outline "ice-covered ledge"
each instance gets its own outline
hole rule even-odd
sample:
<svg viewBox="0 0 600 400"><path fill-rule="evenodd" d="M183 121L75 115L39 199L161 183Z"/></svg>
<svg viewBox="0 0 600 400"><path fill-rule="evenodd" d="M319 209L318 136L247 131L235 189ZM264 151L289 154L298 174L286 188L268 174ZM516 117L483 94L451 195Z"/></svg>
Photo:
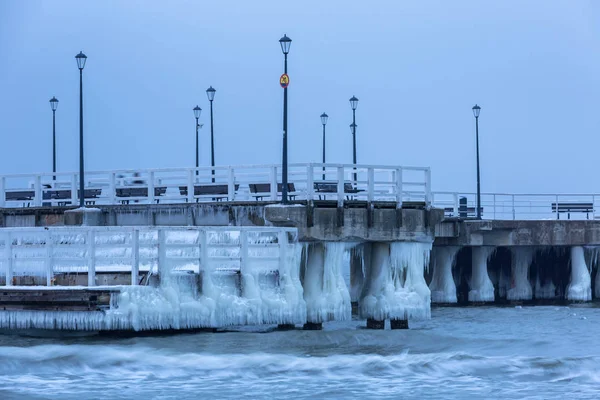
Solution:
<svg viewBox="0 0 600 400"><path fill-rule="evenodd" d="M64 221L65 225L72 226L100 226L104 225L104 215L101 209L97 208L89 207L80 207L75 209L70 210L66 210L64 214Z"/></svg>

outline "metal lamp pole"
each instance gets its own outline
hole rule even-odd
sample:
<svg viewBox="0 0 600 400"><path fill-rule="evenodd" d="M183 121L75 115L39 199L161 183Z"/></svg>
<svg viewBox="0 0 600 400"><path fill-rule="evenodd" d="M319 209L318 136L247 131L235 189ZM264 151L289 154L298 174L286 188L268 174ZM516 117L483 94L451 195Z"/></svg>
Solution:
<svg viewBox="0 0 600 400"><path fill-rule="evenodd" d="M284 88L283 120L283 145L282 168L282 204L288 204L288 174L287 139L287 84ZM292 40L284 34L284 36L279 40L284 57L284 72L287 76L287 58Z"/></svg>
<svg viewBox="0 0 600 400"><path fill-rule="evenodd" d="M84 178L84 159L83 124L83 94L82 73L87 60L87 56L81 52L75 56L80 74L80 158L79 166L80 184L79 193L80 207L85 207Z"/></svg>
<svg viewBox="0 0 600 400"><path fill-rule="evenodd" d="M356 124L355 113L359 99L354 96L349 99L353 114L353 122L351 126L352 130L353 138L353 156L354 172L353 176L354 182L354 186L357 187L357 177L356 166L357 162L356 143L356 129L357 125Z"/></svg>
<svg viewBox="0 0 600 400"><path fill-rule="evenodd" d="M326 124L328 120L328 116L325 112L320 116L323 129L323 133L322 138L323 142L322 149L322 161L324 165L326 162ZM325 171L325 165L322 166L323 173L322 178L324 182L326 178Z"/></svg>
<svg viewBox="0 0 600 400"><path fill-rule="evenodd" d="M198 131L200 126L199 121L202 109L197 105L193 109L194 114L196 121L195 131L196 133L196 143L195 147L196 159L196 170L195 174L198 175L199 173L198 169L199 167L199 138Z"/></svg>
<svg viewBox="0 0 600 400"><path fill-rule="evenodd" d="M210 110L211 132L211 162L212 170L211 168L212 179L212 183L216 182L215 181L215 171L214 167L215 167L214 144L214 136L213 113L213 102L216 90L211 86L206 90L208 99L210 103Z"/></svg>
<svg viewBox="0 0 600 400"><path fill-rule="evenodd" d="M56 178L56 141L55 120L55 113L57 109L59 101L54 97L49 101L50 103L53 114L53 179L55 182Z"/></svg>
<svg viewBox="0 0 600 400"><path fill-rule="evenodd" d="M477 177L477 219L482 219L481 210L481 203L480 180L480 169L479 146L478 124L478 120L480 113L481 107L476 104L472 109L475 117L476 123L476 155Z"/></svg>

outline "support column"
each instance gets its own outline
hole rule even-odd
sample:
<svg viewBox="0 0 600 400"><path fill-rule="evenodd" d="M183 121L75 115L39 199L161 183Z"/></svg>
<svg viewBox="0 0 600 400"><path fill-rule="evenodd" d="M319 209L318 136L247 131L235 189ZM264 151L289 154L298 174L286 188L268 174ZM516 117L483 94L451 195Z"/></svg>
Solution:
<svg viewBox="0 0 600 400"><path fill-rule="evenodd" d="M325 255L324 243L315 243L308 246L306 257L306 264L303 281L304 289L304 296L307 306L307 322L304 326L304 330L318 330L322 329L322 316L320 312L323 300L322 294L323 290L323 283Z"/></svg>
<svg viewBox="0 0 600 400"><path fill-rule="evenodd" d="M507 292L507 300L532 300L532 287L529 278L529 271L531 263L532 263L535 249L533 247L525 246L516 246L511 248L512 257L511 274L511 283L510 288Z"/></svg>
<svg viewBox="0 0 600 400"><path fill-rule="evenodd" d="M452 269L459 247L455 246L433 247L433 276L429 287L431 291L431 299L432 303L457 303L456 285L452 273Z"/></svg>
<svg viewBox="0 0 600 400"><path fill-rule="evenodd" d="M352 248L350 252L350 296L353 307L358 304L365 280L365 266L370 264L371 248L370 243L362 243Z"/></svg>
<svg viewBox="0 0 600 400"><path fill-rule="evenodd" d="M494 249L493 247L476 246L472 248L472 273L468 298L469 302L493 302L495 298L494 293L494 288L487 271L487 261Z"/></svg>
<svg viewBox="0 0 600 400"><path fill-rule="evenodd" d="M390 244L381 242L371 243L370 250L369 264L365 264L365 279L360 302L360 317L367 319L367 328L372 329L384 329L385 319L387 318L389 306L387 297L385 292L391 279L390 262Z"/></svg>
<svg viewBox="0 0 600 400"><path fill-rule="evenodd" d="M573 246L571 249L571 273L570 282L567 288L567 294L566 296L568 300L577 301L591 301L592 298L591 293L591 279L588 267L587 267L584 255L584 249L580 246Z"/></svg>

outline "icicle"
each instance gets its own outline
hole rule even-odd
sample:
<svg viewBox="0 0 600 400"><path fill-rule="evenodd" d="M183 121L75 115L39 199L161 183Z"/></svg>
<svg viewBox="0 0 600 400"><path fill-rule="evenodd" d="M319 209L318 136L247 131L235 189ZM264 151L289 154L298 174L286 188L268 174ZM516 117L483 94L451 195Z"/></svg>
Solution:
<svg viewBox="0 0 600 400"><path fill-rule="evenodd" d="M433 276L429 288L431 292L431 301L434 303L457 303L456 286L452 273L452 269L455 259L457 253L460 248L455 246L440 246L433 248Z"/></svg>
<svg viewBox="0 0 600 400"><path fill-rule="evenodd" d="M573 246L571 249L571 279L567 289L567 300L586 301L591 301L592 298L591 293L591 280L589 271L585 261L584 252L583 248L579 246Z"/></svg>
<svg viewBox="0 0 600 400"><path fill-rule="evenodd" d="M535 248L526 246L522 247L511 247L512 257L512 270L511 268L512 282L511 287L507 293L507 300L532 300L532 288L529 279L529 269L534 256Z"/></svg>
<svg viewBox="0 0 600 400"><path fill-rule="evenodd" d="M365 282L365 266L370 265L371 248L369 243L364 243L353 247L352 246L350 257L350 296L352 302L358 302Z"/></svg>
<svg viewBox="0 0 600 400"><path fill-rule="evenodd" d="M488 259L494 251L493 247L478 246L472 248L472 273L470 285L471 289L468 294L468 300L472 302L489 302L494 301L494 288L487 271L487 263Z"/></svg>

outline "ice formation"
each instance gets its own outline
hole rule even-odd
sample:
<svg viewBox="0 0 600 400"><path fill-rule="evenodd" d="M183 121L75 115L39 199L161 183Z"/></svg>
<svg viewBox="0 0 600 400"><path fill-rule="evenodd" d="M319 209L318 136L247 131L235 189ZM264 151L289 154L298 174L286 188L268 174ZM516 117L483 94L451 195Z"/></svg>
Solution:
<svg viewBox="0 0 600 400"><path fill-rule="evenodd" d="M365 277L365 266L370 265L371 248L369 243L364 243L359 245L355 245L350 251L350 296L352 302L358 302L364 285Z"/></svg>
<svg viewBox="0 0 600 400"><path fill-rule="evenodd" d="M516 246L511 248L512 256L511 283L511 287L507 292L507 300L532 300L532 288L529 279L529 271L533 258L535 252L535 248L527 246Z"/></svg>
<svg viewBox="0 0 600 400"><path fill-rule="evenodd" d="M369 318L381 321L387 319L430 318L430 291L426 284L424 277L424 268L429 262L429 255L432 245L431 243L395 242L391 244L385 243L372 243L371 248L370 267L366 269L366 281L360 301L360 313L363 318Z"/></svg>
<svg viewBox="0 0 600 400"><path fill-rule="evenodd" d="M457 303L456 286L452 273L452 269L459 247L453 246L437 246L433 248L433 276L429 288L431 292L431 301L434 303Z"/></svg>
<svg viewBox="0 0 600 400"><path fill-rule="evenodd" d="M573 246L571 249L571 275L570 282L567 288L567 294L566 296L568 300L585 301L589 301L592 299L591 290L591 280L590 273L586 264L583 247L579 246Z"/></svg>
<svg viewBox="0 0 600 400"><path fill-rule="evenodd" d="M493 302L495 298L494 293L494 287L488 275L487 264L488 259L494 251L493 247L486 246L472 247L472 274L470 284L470 290L468 294L468 300L472 302Z"/></svg>
<svg viewBox="0 0 600 400"><path fill-rule="evenodd" d="M306 314L307 321L313 323L320 323L335 320L347 320L351 318L351 310L350 295L342 274L342 270L344 254L347 250L345 243L328 242L311 244L306 246L307 253L304 280L304 297L307 309Z"/></svg>

